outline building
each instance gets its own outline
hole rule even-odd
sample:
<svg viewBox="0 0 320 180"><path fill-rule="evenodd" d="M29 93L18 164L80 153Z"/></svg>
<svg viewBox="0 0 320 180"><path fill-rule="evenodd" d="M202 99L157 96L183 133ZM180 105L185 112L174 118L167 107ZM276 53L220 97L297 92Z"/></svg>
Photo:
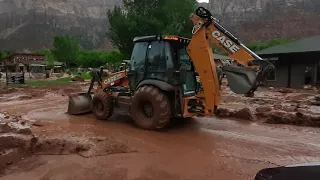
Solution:
<svg viewBox="0 0 320 180"><path fill-rule="evenodd" d="M263 58L271 62L275 65L275 71L268 79L267 85L272 86L278 87L301 88L306 84L312 84L319 83L320 81L320 35L315 36L299 40L287 44L274 46L257 52L256 53Z"/></svg>
<svg viewBox="0 0 320 180"><path fill-rule="evenodd" d="M44 57L43 55L31 54L13 54L3 60L2 65L3 66L7 67L7 70L13 72L22 72L20 71L28 72L30 71L30 67L33 66L44 66L45 64Z"/></svg>

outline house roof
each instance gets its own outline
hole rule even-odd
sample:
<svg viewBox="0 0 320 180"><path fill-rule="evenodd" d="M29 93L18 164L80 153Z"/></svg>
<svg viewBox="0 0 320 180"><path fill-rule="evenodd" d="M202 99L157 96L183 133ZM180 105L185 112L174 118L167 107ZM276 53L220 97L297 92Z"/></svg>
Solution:
<svg viewBox="0 0 320 180"><path fill-rule="evenodd" d="M280 54L298 52L305 52L320 51L320 35L316 35L318 36L314 36L310 37L295 41L291 43L280 45L275 46L256 52L258 54Z"/></svg>
<svg viewBox="0 0 320 180"><path fill-rule="evenodd" d="M44 61L44 57L43 55L35 54L24 54L18 53L20 54L13 54L5 58L3 61L6 64L14 64L19 63L30 64L34 64L31 62L37 62L42 63L46 61Z"/></svg>

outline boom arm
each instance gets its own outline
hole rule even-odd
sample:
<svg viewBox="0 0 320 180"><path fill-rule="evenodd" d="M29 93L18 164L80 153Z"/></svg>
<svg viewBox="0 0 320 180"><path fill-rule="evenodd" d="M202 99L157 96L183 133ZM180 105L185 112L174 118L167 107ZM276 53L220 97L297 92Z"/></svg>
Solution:
<svg viewBox="0 0 320 180"><path fill-rule="evenodd" d="M239 94L253 94L257 87L262 84L270 72L275 67L269 62L264 60L249 49L218 23L218 22L211 14L208 10L202 7L198 7L196 14L191 13L190 18L194 24L192 32L193 35L191 41L188 46L187 51L192 60L195 67L199 75L203 87L206 106L209 112L219 104L220 98L220 92L218 79L216 71L216 67L213 56L212 49L210 43L211 42L216 44L229 54L231 57L244 66L245 67L235 67L229 66L224 68L223 70L227 77L229 85L232 91Z"/></svg>
<svg viewBox="0 0 320 180"><path fill-rule="evenodd" d="M228 31L218 23L218 20L214 18L208 10L202 7L199 7L196 12L196 14L191 13L190 18L195 25L196 25L194 28L192 33L195 34L198 30L204 26L206 29L206 34L210 40L212 42L216 44L225 51L233 58L238 62L243 65L247 67L249 62L253 60L263 60L263 59L253 52L242 43Z"/></svg>

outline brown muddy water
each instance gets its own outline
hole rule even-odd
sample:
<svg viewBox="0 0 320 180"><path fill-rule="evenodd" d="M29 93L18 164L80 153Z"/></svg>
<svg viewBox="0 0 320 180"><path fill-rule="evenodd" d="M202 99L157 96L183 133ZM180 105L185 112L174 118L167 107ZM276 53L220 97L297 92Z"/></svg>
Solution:
<svg viewBox="0 0 320 180"><path fill-rule="evenodd" d="M207 179L232 180L253 180L256 172L262 168L306 162L320 161L320 130L313 128L259 124L248 121L241 121L213 118L196 118L174 124L164 132L156 132L141 130L134 125L128 116L116 114L108 121L99 121L91 114L79 116L71 116L66 114L67 102L67 97L54 94L48 94L42 99L34 99L19 101L4 102L0 104L1 110L10 113L19 114L25 119L41 123L41 126L33 126L33 132L39 136L54 136L63 135L68 138L82 135L86 138L97 137L106 137L116 140L135 150L131 151L111 154L98 153L89 157L84 157L77 154L59 155L45 154L33 156L25 159L19 163L11 166L0 179L17 180L22 179L29 180L65 180L77 179L81 180L94 179L131 180L164 179L168 180L185 179L203 180ZM107 145L101 143L101 148Z"/></svg>

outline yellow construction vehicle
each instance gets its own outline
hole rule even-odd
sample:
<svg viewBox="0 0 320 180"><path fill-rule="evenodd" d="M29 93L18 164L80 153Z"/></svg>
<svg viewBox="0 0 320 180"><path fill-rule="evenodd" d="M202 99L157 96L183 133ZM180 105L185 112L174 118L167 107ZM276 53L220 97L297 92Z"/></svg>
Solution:
<svg viewBox="0 0 320 180"><path fill-rule="evenodd" d="M176 36L162 35L157 35L133 38L134 46L128 69L110 75L102 80L101 73L97 73L93 79L88 92L81 94L71 94L69 97L69 105L68 110L69 114L77 114L92 111L98 119L107 119L113 114L113 110L116 108L129 113L135 123L143 129L156 130L163 128L169 123L172 118L177 117L187 118L187 117L212 115L215 111L220 101L220 93L219 82L211 46L210 43L212 42L218 45L224 50L234 59L244 66L240 67L230 66L223 67L224 74L226 74L229 86L232 91L239 94L248 94L252 96L257 87L265 80L269 72L274 69L273 65L261 58L245 46L229 32L221 26L215 18L204 7L199 7L195 14L191 13L190 18L194 25L191 39ZM95 92L91 92L94 82L98 82L98 87ZM201 85L201 89L197 84L196 76L200 77Z"/></svg>

